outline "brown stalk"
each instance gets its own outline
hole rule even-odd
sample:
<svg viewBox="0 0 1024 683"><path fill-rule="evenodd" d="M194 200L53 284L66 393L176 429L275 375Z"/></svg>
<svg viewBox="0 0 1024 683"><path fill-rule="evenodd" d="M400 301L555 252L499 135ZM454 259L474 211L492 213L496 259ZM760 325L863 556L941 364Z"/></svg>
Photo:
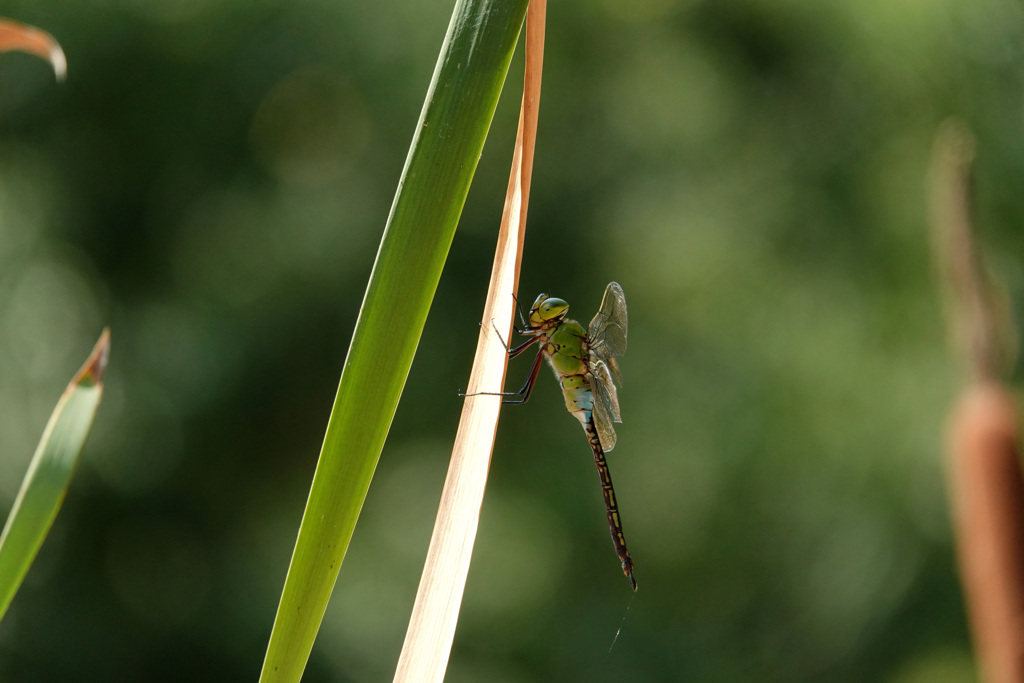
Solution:
<svg viewBox="0 0 1024 683"><path fill-rule="evenodd" d="M501 403L500 396L468 396L465 402L425 564L394 680L403 683L440 682L444 678L471 558ZM543 54L546 0L531 0L526 19L526 62L524 91L513 161L487 298L467 393L502 391L508 355L492 324L508 339L513 329L514 295L517 288L524 237L535 144Z"/></svg>
<svg viewBox="0 0 1024 683"><path fill-rule="evenodd" d="M1009 327L1007 317L999 313L994 287L986 280L974 228L972 173L975 140L961 123L947 123L937 138L933 170L933 219L950 323L950 334L970 377L951 416L948 439L950 489L960 571L972 636L983 680L989 683L1019 683L1024 681L1024 481L1020 460L1020 433L1017 402L999 380L1013 354L1005 351Z"/></svg>

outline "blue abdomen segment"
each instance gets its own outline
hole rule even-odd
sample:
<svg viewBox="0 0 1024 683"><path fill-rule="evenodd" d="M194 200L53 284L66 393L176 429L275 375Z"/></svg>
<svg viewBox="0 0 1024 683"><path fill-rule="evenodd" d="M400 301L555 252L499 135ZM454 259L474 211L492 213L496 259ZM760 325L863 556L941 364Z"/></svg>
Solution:
<svg viewBox="0 0 1024 683"><path fill-rule="evenodd" d="M561 378L563 394L567 410L572 413L583 423L590 422L594 407L594 396L589 384L582 375L574 375Z"/></svg>

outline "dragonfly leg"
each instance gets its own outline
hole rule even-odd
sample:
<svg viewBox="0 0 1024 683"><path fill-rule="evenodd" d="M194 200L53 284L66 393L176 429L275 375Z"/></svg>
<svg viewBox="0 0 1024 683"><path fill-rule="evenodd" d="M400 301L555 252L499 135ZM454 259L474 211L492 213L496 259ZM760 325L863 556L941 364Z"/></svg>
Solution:
<svg viewBox="0 0 1024 683"><path fill-rule="evenodd" d="M516 306L517 313L521 324L524 330L528 328L529 326L525 317L523 314L521 305L516 296L514 292L512 295L515 302Z"/></svg>
<svg viewBox="0 0 1024 683"><path fill-rule="evenodd" d="M534 344L540 341L540 337L534 336L523 343L511 349L506 346L510 361L523 353L527 349Z"/></svg>
<svg viewBox="0 0 1024 683"><path fill-rule="evenodd" d="M523 397L522 400L510 401L502 401L508 403L524 403L528 398L537 374L543 352L540 352L536 361L531 374L523 388L517 392L484 392L466 393L458 392L460 397L483 395L514 396ZM492 319L491 323L499 340L505 349L509 359L513 359L520 355L531 346L541 341L541 337L537 336L531 336L531 338L519 345L510 349L502 338L500 333ZM530 335L530 330L525 332Z"/></svg>
<svg viewBox="0 0 1024 683"><path fill-rule="evenodd" d="M488 395L506 397L514 397L512 398L503 398L502 404L521 404L526 403L530 396L541 366L543 357L543 351L538 353L531 371L523 387L518 392L477 392L469 394L460 393L459 396L464 397L483 395ZM537 340L531 340L531 343Z"/></svg>
<svg viewBox="0 0 1024 683"><path fill-rule="evenodd" d="M497 327L495 323L493 317L490 322L493 329L496 335L506 352L507 354L510 350L508 345L502 336L500 331Z"/></svg>
<svg viewBox="0 0 1024 683"><path fill-rule="evenodd" d="M491 323L497 337L505 349L509 359L515 358L531 346L540 341L540 337L533 336L522 344L510 349L502 337L492 318ZM526 385L519 392L485 392L465 393L459 392L458 396L463 397L481 395L516 396L521 396L525 391L527 399L529 395ZM527 383L532 390L532 384L536 374L536 367ZM514 401L514 403L525 402L525 398L521 401Z"/></svg>
<svg viewBox="0 0 1024 683"><path fill-rule="evenodd" d="M537 355L530 373L522 388L517 392L500 394L505 397L517 397L515 398L504 398L501 403L508 404L522 404L527 402L531 394L543 360L543 351L539 351ZM536 338L530 341L536 341Z"/></svg>
<svg viewBox="0 0 1024 683"><path fill-rule="evenodd" d="M530 339L514 348L510 348L502 336L492 317L491 324L493 329L497 337L511 359L516 357L540 339L534 336ZM528 329L516 330L517 333L523 335L532 335L532 331Z"/></svg>

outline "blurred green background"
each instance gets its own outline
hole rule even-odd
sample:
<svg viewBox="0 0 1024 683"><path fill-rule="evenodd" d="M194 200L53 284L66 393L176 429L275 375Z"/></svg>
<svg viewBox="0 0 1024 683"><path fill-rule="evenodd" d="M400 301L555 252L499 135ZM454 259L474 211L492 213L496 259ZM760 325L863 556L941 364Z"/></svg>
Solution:
<svg viewBox="0 0 1024 683"><path fill-rule="evenodd" d="M980 217L995 264L1019 290L1024 195L1024 5L1010 0L776 0L567 0L550 4L538 150L521 284L524 300L542 290L571 301L571 315L589 321L609 280L623 284L632 316L618 447L609 457L640 589L633 599L610 545L598 480L584 436L546 372L529 405L503 411L479 535L449 669L448 681L795 681L957 683L974 680L945 504L941 452L943 421L956 389L929 260L926 181L932 137L943 118L959 114L979 136ZM8 509L52 406L106 323L114 346L104 404L61 516L0 629L0 678L5 681L256 680L359 303L452 7L451 0L253 0L15 1L2 13L53 32L69 56L68 82L58 87L44 62L18 54L0 56L0 500ZM522 56L516 59L406 389L304 680L390 681L417 586L472 358L515 132ZM511 366L509 384L518 386L530 363Z"/></svg>

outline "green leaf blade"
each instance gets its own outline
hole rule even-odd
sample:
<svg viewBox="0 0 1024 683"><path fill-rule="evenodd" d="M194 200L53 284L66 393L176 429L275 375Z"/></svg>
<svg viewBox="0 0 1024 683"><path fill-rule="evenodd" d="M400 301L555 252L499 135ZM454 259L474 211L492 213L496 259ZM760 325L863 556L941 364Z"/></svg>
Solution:
<svg viewBox="0 0 1024 683"><path fill-rule="evenodd" d="M0 538L0 620L4 615L44 541L59 511L97 411L103 388L102 379L109 353L109 331L105 329L86 363L70 383L58 402L40 440Z"/></svg>

